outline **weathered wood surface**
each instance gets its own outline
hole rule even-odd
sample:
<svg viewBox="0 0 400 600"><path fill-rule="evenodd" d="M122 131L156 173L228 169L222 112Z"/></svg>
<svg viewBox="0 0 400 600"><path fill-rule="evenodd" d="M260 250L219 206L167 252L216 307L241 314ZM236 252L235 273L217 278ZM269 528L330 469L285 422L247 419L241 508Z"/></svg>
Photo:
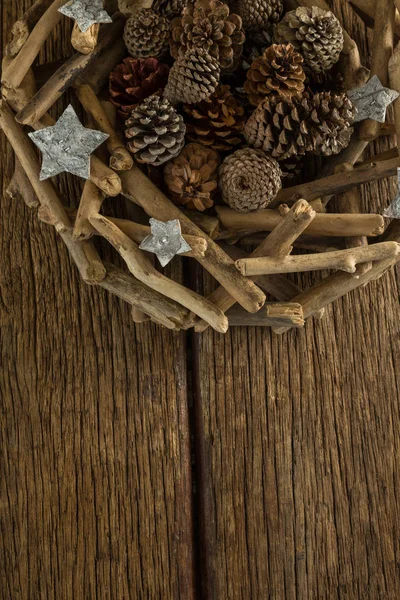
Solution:
<svg viewBox="0 0 400 600"><path fill-rule="evenodd" d="M398 281L394 273L334 304L323 319L308 322L304 330L277 336L262 328L235 328L224 337L211 331L192 337L132 323L129 308L103 291L81 284L60 240L21 203L12 203L4 193L13 172L12 152L1 137L3 189L0 205L0 576L1 600L69 599L256 600L397 600L400 596L399 499L400 363ZM393 194L393 185L383 182L364 187L362 198L364 212L381 212ZM3 39L30 2L4 1L1 6ZM346 9L344 20L367 56L368 48L363 24ZM68 25L58 32L63 57L70 53ZM64 186L65 197L80 198L78 182ZM319 278L317 273L292 278L305 287ZM61 55L57 42L48 44L47 58ZM211 291L209 278L198 275L199 290ZM196 462L192 475L190 439L192 433ZM193 376L193 404L186 381ZM388 148L385 140L376 145L382 151ZM197 490L192 504L192 478ZM122 217L122 202L115 211ZM190 428L188 406L193 410Z"/></svg>

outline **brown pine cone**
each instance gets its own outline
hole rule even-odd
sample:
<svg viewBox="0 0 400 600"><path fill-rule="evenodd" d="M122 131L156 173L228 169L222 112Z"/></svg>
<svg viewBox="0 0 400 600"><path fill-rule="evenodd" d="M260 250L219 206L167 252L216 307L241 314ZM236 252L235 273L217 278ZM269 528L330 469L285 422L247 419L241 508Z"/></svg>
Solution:
<svg viewBox="0 0 400 600"><path fill-rule="evenodd" d="M170 71L168 82L164 91L164 97L168 99L173 105L182 102L189 104L194 104L203 100L211 96L215 91L219 83L220 75L220 68L218 60L209 55L206 51L200 48L193 48L182 55L176 60Z"/></svg>
<svg viewBox="0 0 400 600"><path fill-rule="evenodd" d="M343 48L343 31L340 23L332 12L313 6L312 8L300 7L293 11L288 12L275 28L275 40L279 43L285 43L290 42L294 47L304 58L305 67L316 72L327 71L336 63Z"/></svg>
<svg viewBox="0 0 400 600"><path fill-rule="evenodd" d="M136 58L159 57L167 51L168 47L170 31L170 23L168 19L152 10L143 8L135 12L127 21L125 25L124 36L124 41L130 55Z"/></svg>
<svg viewBox="0 0 400 600"><path fill-rule="evenodd" d="M172 56L177 59L182 52L194 47L199 47L207 50L210 55L219 61L221 69L230 69L236 64L242 52L245 37L242 27L242 19L235 14L230 14L229 6L220 0L197 0L184 9L182 16L173 20L171 25L172 31L170 46Z"/></svg>
<svg viewBox="0 0 400 600"><path fill-rule="evenodd" d="M251 103L256 106L270 94L276 94L285 98L301 94L304 90L305 74L302 67L303 59L301 55L296 52L291 44L283 45L276 45L274 44L265 51L263 55L255 60L247 73L247 80L244 87Z"/></svg>
<svg viewBox="0 0 400 600"><path fill-rule="evenodd" d="M153 10L170 18L175 17L182 14L183 9L193 0L155 0L152 6Z"/></svg>
<svg viewBox="0 0 400 600"><path fill-rule="evenodd" d="M231 208L243 212L247 212L266 208L270 202L274 199L281 188L281 172L278 162L261 151L248 148L244 148L228 156L224 161L219 171L219 186L222 192L223 199Z"/></svg>
<svg viewBox="0 0 400 600"><path fill-rule="evenodd" d="M272 24L276 23L280 20L283 10L283 0L236 0L233 4L233 10L242 18L244 30L251 32L259 32L267 30Z"/></svg>
<svg viewBox="0 0 400 600"><path fill-rule="evenodd" d="M157 96L152 96L144 100L141 105L133 109L131 115L126 122L126 136L128 140L127 146L138 162L151 164L158 167L179 154L184 145L185 127L182 116L178 114L168 101Z"/></svg>
<svg viewBox="0 0 400 600"><path fill-rule="evenodd" d="M327 92L313 95L306 93L300 98L295 96L285 100L275 96L268 97L261 103L248 120L245 127L245 138L250 146L262 149L278 160L284 160L297 155L302 155L306 152L311 152L327 156L338 153L348 145L353 131L351 126L354 116L354 108L346 94L331 94Z"/></svg>
<svg viewBox="0 0 400 600"><path fill-rule="evenodd" d="M164 179L167 187L174 202L179 205L183 205L190 209L194 209L203 211L213 206L213 197L218 186L217 181L217 173L220 162L218 153L199 144L192 143L185 146L180 155L167 164L164 170Z"/></svg>
<svg viewBox="0 0 400 600"><path fill-rule="evenodd" d="M244 108L240 106L232 94L228 85L221 85L210 98L194 105L185 105L184 110L186 114L185 121L187 129L187 137L191 140L220 151L228 151L244 142L243 135L243 131L246 119Z"/></svg>
<svg viewBox="0 0 400 600"><path fill-rule="evenodd" d="M134 107L141 103L146 98L155 94L161 94L168 80L169 68L167 65L160 63L156 58L138 59L127 57L110 73L109 80L109 91L111 100L118 108L120 113L124 118L128 117Z"/></svg>

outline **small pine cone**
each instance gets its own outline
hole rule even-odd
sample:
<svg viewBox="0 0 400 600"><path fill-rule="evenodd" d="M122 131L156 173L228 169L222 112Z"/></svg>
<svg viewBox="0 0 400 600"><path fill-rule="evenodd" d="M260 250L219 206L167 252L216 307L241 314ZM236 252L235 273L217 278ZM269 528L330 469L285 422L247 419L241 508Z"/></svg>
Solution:
<svg viewBox="0 0 400 600"><path fill-rule="evenodd" d="M126 136L128 140L127 146L130 151L140 163L146 163L156 166L163 164L179 154L184 145L185 127L182 116L178 114L168 101L157 96L152 96L144 100L142 104L134 109L126 123Z"/></svg>
<svg viewBox="0 0 400 600"><path fill-rule="evenodd" d="M153 10L162 14L171 19L181 14L184 9L192 0L155 0L152 6Z"/></svg>
<svg viewBox="0 0 400 600"><path fill-rule="evenodd" d="M168 99L173 105L182 102L189 104L194 104L203 100L211 96L215 91L219 83L220 75L220 68L218 60L209 55L205 50L198 48L194 48L181 55L175 62L170 71L169 78L164 93L164 97Z"/></svg>
<svg viewBox="0 0 400 600"><path fill-rule="evenodd" d="M232 94L228 85L219 86L215 93L208 99L193 105L185 105L184 108L186 114L185 121L187 129L187 137L191 140L220 151L228 151L244 142L243 135L243 131L246 119L244 108L240 106Z"/></svg>
<svg viewBox="0 0 400 600"><path fill-rule="evenodd" d="M283 12L283 0L236 0L233 4L233 10L242 18L244 30L251 32L261 32L269 29L271 25L279 21Z"/></svg>
<svg viewBox="0 0 400 600"><path fill-rule="evenodd" d="M125 15L129 17L142 8L148 7L149 5L147 0L118 0L118 11Z"/></svg>
<svg viewBox="0 0 400 600"><path fill-rule="evenodd" d="M245 148L235 152L225 159L219 171L219 185L222 192L223 200L236 211L247 212L266 208L270 202L274 199L281 188L281 172L278 162L261 151L249 148Z"/></svg>
<svg viewBox="0 0 400 600"><path fill-rule="evenodd" d="M301 94L304 90L305 74L302 67L303 59L301 55L296 52L291 44L283 45L276 45L274 44L265 51L263 55L255 60L247 73L247 80L244 87L251 103L256 107L267 96L271 94L276 94L285 98Z"/></svg>
<svg viewBox="0 0 400 600"><path fill-rule="evenodd" d="M204 48L213 57L219 60L221 69L231 69L236 64L242 52L245 35L243 31L241 18L235 14L230 14L229 6L220 0L197 0L193 3L188 5L184 10L181 18L174 19L171 26L172 30L170 48L172 56L177 59L182 52L194 47Z"/></svg>
<svg viewBox="0 0 400 600"><path fill-rule="evenodd" d="M305 65L308 69L316 72L327 71L336 63L343 48L343 31L340 23L332 12L314 6L312 7L300 7L293 11L288 12L275 28L275 40L279 43L285 43L290 42L299 53L303 55Z"/></svg>
<svg viewBox="0 0 400 600"><path fill-rule="evenodd" d="M167 51L168 47L170 31L170 23L167 18L157 13L151 9L140 9L133 14L126 22L124 33L124 41L130 55L136 58L159 57Z"/></svg>
<svg viewBox="0 0 400 600"><path fill-rule="evenodd" d="M194 209L203 211L213 206L213 197L218 186L217 181L217 174L220 161L218 153L199 144L192 143L185 146L180 155L167 164L164 170L164 179L167 187L174 202L179 205L183 205L190 209Z"/></svg>
<svg viewBox="0 0 400 600"><path fill-rule="evenodd" d="M109 82L109 89L111 101L117 106L120 113L124 118L128 117L134 107L141 103L146 98L155 94L161 94L168 80L169 68L167 65L160 63L156 58L138 59L127 57L110 73Z"/></svg>

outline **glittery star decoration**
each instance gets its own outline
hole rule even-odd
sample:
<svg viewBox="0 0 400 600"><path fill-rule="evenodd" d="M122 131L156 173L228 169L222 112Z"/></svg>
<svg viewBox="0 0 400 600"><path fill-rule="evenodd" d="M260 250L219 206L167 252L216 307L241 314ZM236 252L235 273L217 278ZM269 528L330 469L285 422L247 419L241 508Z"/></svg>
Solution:
<svg viewBox="0 0 400 600"><path fill-rule="evenodd" d="M399 168L397 169L398 187L397 195L396 197L390 206L384 211L383 215L384 217L400 219L400 170Z"/></svg>
<svg viewBox="0 0 400 600"><path fill-rule="evenodd" d="M83 127L72 106L70 104L55 125L28 134L35 144L41 151L43 155L42 165L40 176L41 181L57 175L63 172L68 172L86 179L90 179L90 156L109 136L101 132Z"/></svg>
<svg viewBox="0 0 400 600"><path fill-rule="evenodd" d="M181 231L181 226L179 220L173 220L165 222L152 218L150 219L151 233L142 242L139 247L146 251L156 254L160 264L164 267L177 255L190 252L191 248L182 236Z"/></svg>
<svg viewBox="0 0 400 600"><path fill-rule="evenodd" d="M93 24L100 23L111 23L112 19L108 13L103 9L103 0L71 0L58 10L64 15L76 21L79 28L82 32L86 32Z"/></svg>
<svg viewBox="0 0 400 600"><path fill-rule="evenodd" d="M383 123L385 122L387 107L395 100L399 97L399 93L383 86L380 81L378 76L374 75L364 86L348 91L348 96L351 101L357 110L354 122L359 122L367 119L371 119Z"/></svg>

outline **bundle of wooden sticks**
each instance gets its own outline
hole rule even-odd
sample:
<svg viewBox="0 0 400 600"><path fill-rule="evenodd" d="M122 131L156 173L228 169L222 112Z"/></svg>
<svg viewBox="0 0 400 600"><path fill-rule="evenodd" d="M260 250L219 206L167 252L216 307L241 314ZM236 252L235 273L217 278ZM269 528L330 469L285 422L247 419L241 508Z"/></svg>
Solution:
<svg viewBox="0 0 400 600"><path fill-rule="evenodd" d="M101 286L130 304L135 322L151 321L173 330L193 328L200 333L210 326L219 332L226 332L230 325L269 326L278 333L303 326L307 317L322 315L325 307L345 294L380 277L400 259L397 223L385 229L384 218L377 214L360 214L359 185L396 175L400 160L397 148L366 163L358 162L368 144L379 136L394 132L400 140L400 99L394 104L396 121L394 126L366 120L356 129L350 144L343 152L328 160L322 177L312 182L284 189L278 195L274 207L251 213L237 212L228 207L216 207L216 217L183 212L161 192L134 161L116 130L114 106L98 97L111 72L126 54L122 36L125 17L115 11L111 25L93 25L84 34L74 25L71 42L77 52L58 67L38 91L33 68L38 54L62 17L59 10L66 0L38 0L15 25L3 64L0 124L16 155L15 173L8 190L11 197L22 197L28 206L37 210L39 219L55 228L64 241L85 282ZM73 88L81 104L99 130L109 135L107 142L109 161L92 155L90 178L85 184L78 210L73 211L64 205L59 192L51 181L39 179L40 161L25 129L29 126L36 131L55 124L48 111L68 88ZM149 233L149 228L134 222L105 216L100 212L105 197L120 195L141 207L148 215L162 221L179 219L184 237L191 247L190 253L221 285L206 299L156 270L146 254L138 246ZM397 0L380 0L377 13L369 14L373 2L350 0L370 21L374 17L374 42L370 72L361 63L358 47L345 31L343 75L348 90L359 86L377 74L382 84L400 92L400 48L393 49L398 23ZM336 272L305 292L286 278L287 273L330 269ZM95 235L104 236L121 255L127 266L125 270L103 263L91 238ZM334 195L340 195L341 213L326 213L327 202ZM296 5L329 8L324 0L296 0ZM259 245L249 257L235 241ZM290 256L294 246L313 252ZM267 302L267 294L277 302Z"/></svg>

